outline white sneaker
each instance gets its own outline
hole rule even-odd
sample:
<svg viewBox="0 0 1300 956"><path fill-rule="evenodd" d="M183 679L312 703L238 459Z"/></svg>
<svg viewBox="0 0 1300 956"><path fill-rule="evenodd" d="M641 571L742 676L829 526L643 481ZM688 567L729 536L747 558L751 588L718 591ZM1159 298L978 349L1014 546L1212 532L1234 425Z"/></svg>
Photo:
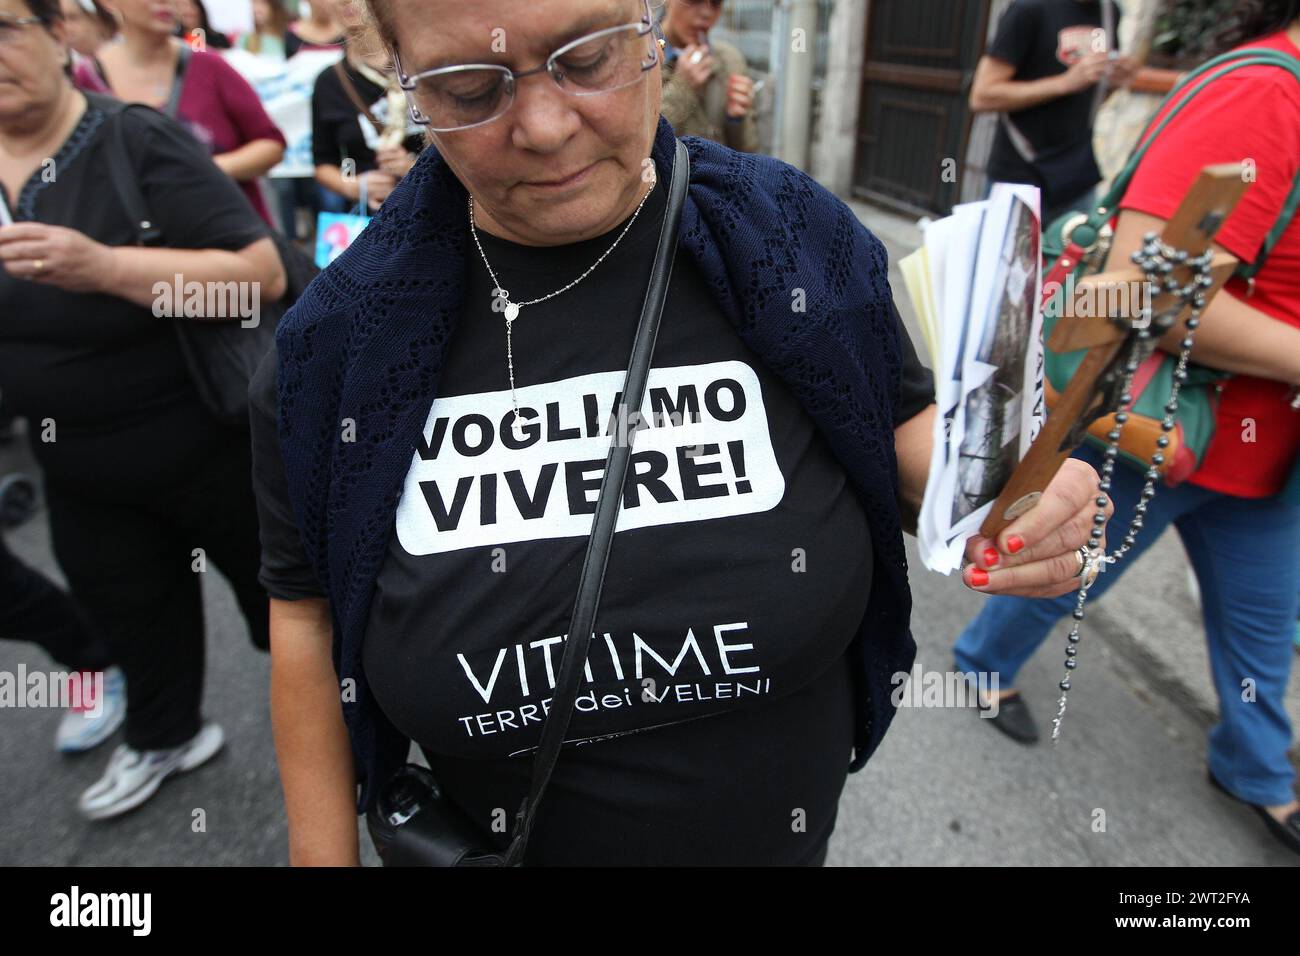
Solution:
<svg viewBox="0 0 1300 956"><path fill-rule="evenodd" d="M206 722L196 736L181 746L164 750L137 751L122 743L114 752L103 777L83 792L78 802L79 811L89 819L96 820L114 817L137 807L149 799L169 776L194 769L216 755L224 744L224 733L218 724Z"/></svg>
<svg viewBox="0 0 1300 956"><path fill-rule="evenodd" d="M125 678L120 668L110 667L103 672L103 688L99 700L95 699L94 681L88 676L93 672L81 672L79 676L81 683L81 706L68 708L60 722L56 733L55 750L64 753L77 753L90 750L108 739L123 723L127 711Z"/></svg>

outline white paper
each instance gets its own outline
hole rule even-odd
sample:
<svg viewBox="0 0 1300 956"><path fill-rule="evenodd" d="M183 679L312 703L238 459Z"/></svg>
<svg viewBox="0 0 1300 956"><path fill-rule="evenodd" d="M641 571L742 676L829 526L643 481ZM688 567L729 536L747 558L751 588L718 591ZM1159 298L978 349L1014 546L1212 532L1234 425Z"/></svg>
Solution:
<svg viewBox="0 0 1300 956"><path fill-rule="evenodd" d="M929 263L938 355L933 356L937 408L930 470L918 524L921 555L926 566L946 574L962 566L965 541L979 530L992 504L1041 428L1043 409L1040 225L1038 189L1028 186L996 184L987 200L954 207L953 216L925 225L924 241Z"/></svg>

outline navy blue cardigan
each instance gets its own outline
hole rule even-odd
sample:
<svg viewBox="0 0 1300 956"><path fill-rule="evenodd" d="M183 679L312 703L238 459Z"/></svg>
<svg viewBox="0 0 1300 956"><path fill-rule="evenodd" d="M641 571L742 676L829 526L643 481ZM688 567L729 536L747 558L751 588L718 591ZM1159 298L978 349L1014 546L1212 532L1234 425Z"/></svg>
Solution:
<svg viewBox="0 0 1300 956"><path fill-rule="evenodd" d="M464 188L434 149L429 148L352 247L314 281L277 329L280 441L290 496L306 553L331 604L334 662L342 684L343 709L361 785L359 808L368 809L379 784L406 759L409 742L387 719L367 690L361 665L363 640L375 581L386 551L403 482L437 388L445 350L462 311L470 244ZM900 407L903 333L892 308L885 250L845 205L804 173L778 161L688 137L692 167L679 243L699 266L721 309L746 344L788 385L847 473L868 517L874 552L872 586L867 610L850 650L856 682L855 751L850 769L859 769L878 745L893 717L891 675L910 670L916 650L909 629L910 599L898 505L894 430ZM673 168L674 134L661 118L652 154L662 176Z"/></svg>

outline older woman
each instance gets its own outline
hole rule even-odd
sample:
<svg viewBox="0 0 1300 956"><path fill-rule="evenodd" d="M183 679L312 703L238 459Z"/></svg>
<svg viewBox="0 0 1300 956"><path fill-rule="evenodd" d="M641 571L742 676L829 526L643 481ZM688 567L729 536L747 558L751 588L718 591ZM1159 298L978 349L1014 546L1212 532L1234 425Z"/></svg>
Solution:
<svg viewBox="0 0 1300 956"><path fill-rule="evenodd" d="M80 810L92 819L117 815L147 800L168 775L206 762L222 745L221 727L200 718L205 646L198 570L215 564L231 582L257 644L266 644L266 597L257 584L258 548L246 429L221 425L201 404L170 319L158 318L158 282L235 283L258 289L267 302L283 294L286 279L272 240L233 184L182 129L157 113L75 90L64 72L69 50L57 0L0 0L0 186L13 224L0 227L0 389L32 426L34 451L43 469L54 550L74 595L97 626L129 683L125 742L115 752L102 779L81 795ZM135 225L105 180L119 122L148 208L161 237L160 247L134 248Z"/></svg>
<svg viewBox="0 0 1300 956"><path fill-rule="evenodd" d="M272 710L295 863L356 862L357 780L364 809L415 740L447 795L490 840L504 846L551 698L622 378L665 210L676 141L660 114L660 56L648 0L483 0L379 0L372 8L416 113L432 131L437 149L428 149L355 244L320 277L280 327L278 364L255 377L255 460L272 615ZM792 167L693 139L690 186L647 395L655 426L638 437L570 739L587 742L563 751L528 844L528 863L821 863L848 769L865 763L889 724L891 677L913 661L900 509L914 514L923 492L932 424L928 377L916 361L889 297L884 250L844 205ZM1072 588L1097 475L1078 463L1060 475L1041 505L1007 529L1028 544L1012 557L1005 538L971 542L981 564L966 575L985 590L1057 594Z"/></svg>

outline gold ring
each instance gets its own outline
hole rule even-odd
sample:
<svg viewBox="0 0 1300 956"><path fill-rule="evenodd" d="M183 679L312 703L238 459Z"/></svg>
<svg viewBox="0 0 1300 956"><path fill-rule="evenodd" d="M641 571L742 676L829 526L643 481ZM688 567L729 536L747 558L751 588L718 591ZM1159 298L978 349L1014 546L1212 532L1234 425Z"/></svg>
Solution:
<svg viewBox="0 0 1300 956"><path fill-rule="evenodd" d="M33 262L35 272L39 273L43 271L44 267L44 263L42 259L38 259Z"/></svg>

